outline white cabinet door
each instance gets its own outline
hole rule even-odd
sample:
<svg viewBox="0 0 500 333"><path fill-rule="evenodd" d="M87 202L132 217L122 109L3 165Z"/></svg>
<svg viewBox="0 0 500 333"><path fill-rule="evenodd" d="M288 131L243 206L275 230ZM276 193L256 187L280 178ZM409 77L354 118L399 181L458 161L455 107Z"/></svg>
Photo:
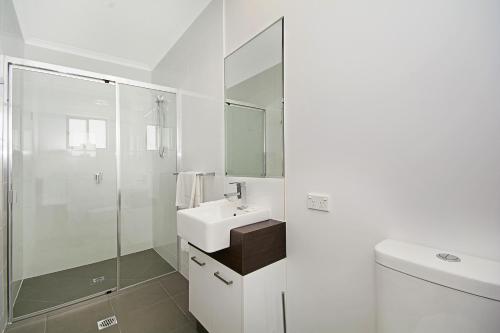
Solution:
<svg viewBox="0 0 500 333"><path fill-rule="evenodd" d="M243 316L244 320L243 333L284 333L282 294L285 289L286 279L286 264L284 259L248 274L243 277Z"/></svg>
<svg viewBox="0 0 500 333"><path fill-rule="evenodd" d="M283 333L283 322L281 302L281 293L285 287L285 261L283 260L263 268L244 277L208 256L195 248L191 246L189 261L189 309L199 322L211 333Z"/></svg>
<svg viewBox="0 0 500 333"><path fill-rule="evenodd" d="M213 270L212 263L212 259L191 246L189 253L189 310L204 327L210 332L215 332L213 328L213 319L211 311L212 305L215 300L213 297L211 273L209 273Z"/></svg>
<svg viewBox="0 0 500 333"><path fill-rule="evenodd" d="M216 296L212 304L213 324L213 329L210 333L242 333L242 276L223 265L215 261L213 263L213 270L210 277L212 281L211 285Z"/></svg>

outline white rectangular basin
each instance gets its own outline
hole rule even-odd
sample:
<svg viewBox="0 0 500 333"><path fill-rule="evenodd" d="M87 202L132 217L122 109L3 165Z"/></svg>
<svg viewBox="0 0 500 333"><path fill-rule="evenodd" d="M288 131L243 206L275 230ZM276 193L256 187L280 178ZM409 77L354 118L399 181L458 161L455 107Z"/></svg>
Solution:
<svg viewBox="0 0 500 333"><path fill-rule="evenodd" d="M251 206L242 210L238 209L238 203L224 199L203 204L199 207L190 209L181 210L177 212L177 232L179 236L204 251L209 253L230 247L230 230L239 227L267 220L270 218L270 211L267 209Z"/></svg>

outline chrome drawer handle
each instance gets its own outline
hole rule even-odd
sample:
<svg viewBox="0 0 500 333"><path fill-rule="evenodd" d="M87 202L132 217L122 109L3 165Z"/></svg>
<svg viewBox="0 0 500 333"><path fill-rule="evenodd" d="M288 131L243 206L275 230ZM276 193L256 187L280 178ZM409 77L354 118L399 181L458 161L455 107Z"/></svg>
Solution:
<svg viewBox="0 0 500 333"><path fill-rule="evenodd" d="M227 280L220 275L220 271L219 273L218 271L214 273L214 276L223 282L227 285L232 285L233 283L232 279L231 281L229 281Z"/></svg>
<svg viewBox="0 0 500 333"><path fill-rule="evenodd" d="M204 262L202 262L197 259L196 256L192 256L194 257L191 257L192 262L193 261L200 266L204 266L207 264Z"/></svg>

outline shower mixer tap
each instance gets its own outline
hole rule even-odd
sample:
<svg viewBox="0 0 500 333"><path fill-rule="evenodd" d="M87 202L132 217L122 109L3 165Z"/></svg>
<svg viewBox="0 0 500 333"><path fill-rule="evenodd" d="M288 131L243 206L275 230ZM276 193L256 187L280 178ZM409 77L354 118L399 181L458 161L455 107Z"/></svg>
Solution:
<svg viewBox="0 0 500 333"><path fill-rule="evenodd" d="M94 176L96 184L98 184L98 185L102 183L103 176L103 172L102 171L98 171L100 172L97 172Z"/></svg>
<svg viewBox="0 0 500 333"><path fill-rule="evenodd" d="M229 184L236 185L236 192L232 193L228 193L224 194L224 198L236 197L236 198L241 200L240 204L237 208L241 210L248 208L247 202L246 187L246 182L233 182Z"/></svg>

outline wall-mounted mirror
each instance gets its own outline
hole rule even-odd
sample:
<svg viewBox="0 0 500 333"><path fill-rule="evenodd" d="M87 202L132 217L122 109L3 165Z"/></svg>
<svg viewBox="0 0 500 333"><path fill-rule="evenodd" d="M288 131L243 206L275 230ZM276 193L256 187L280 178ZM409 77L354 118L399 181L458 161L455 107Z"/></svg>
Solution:
<svg viewBox="0 0 500 333"><path fill-rule="evenodd" d="M225 143L226 175L233 176L258 177L284 177L283 102L283 19L271 26L225 58Z"/></svg>

